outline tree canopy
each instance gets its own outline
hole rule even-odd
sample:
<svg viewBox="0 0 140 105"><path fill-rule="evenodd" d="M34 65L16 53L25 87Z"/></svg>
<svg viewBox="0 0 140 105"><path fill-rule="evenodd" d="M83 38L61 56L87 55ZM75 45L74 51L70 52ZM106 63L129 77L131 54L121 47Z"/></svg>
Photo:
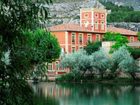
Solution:
<svg viewBox="0 0 140 105"><path fill-rule="evenodd" d="M28 84L25 80L25 76L27 75L29 71L33 70L33 66L37 64L40 64L46 62L51 62L55 60L59 57L60 51L60 47L58 43L56 38L50 33L46 31L37 29L38 25L40 21L43 21L48 18L49 11L48 6L53 1L51 0L1 0L0 3L0 57L0 98L0 104L3 105L33 105L37 103L33 103L33 95L32 90L28 85Z"/></svg>
<svg viewBox="0 0 140 105"><path fill-rule="evenodd" d="M94 53L94 52L99 50L101 46L101 41L98 41L94 42L88 42L88 43L84 48L84 49L89 55L93 53Z"/></svg>
<svg viewBox="0 0 140 105"><path fill-rule="evenodd" d="M106 33L104 36L103 40L106 41L114 41L115 43L115 44L111 46L111 50L110 51L111 53L123 46L127 46L128 41L127 37L123 36L119 33L107 32Z"/></svg>

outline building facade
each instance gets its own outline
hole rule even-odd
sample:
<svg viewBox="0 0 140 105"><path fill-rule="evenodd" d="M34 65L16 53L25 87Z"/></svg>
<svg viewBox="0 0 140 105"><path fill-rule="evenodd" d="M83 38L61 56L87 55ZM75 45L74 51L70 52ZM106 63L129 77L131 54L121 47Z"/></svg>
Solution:
<svg viewBox="0 0 140 105"><path fill-rule="evenodd" d="M130 42L133 42L138 41L137 32L121 28L111 27L113 26L107 27L107 23L106 18L107 20L107 14L106 10L94 8L90 9L91 8L87 9L87 8L85 9L81 9L80 12L80 24L62 24L50 27L49 30L58 40L59 43L61 47L62 52L62 56L64 54L72 53L79 50L79 49L83 49L87 44L90 40L90 42L101 41L103 37L103 35L107 32L113 32L122 34L122 35L127 37ZM48 71L48 77L50 77L50 79L55 79L55 77L68 72L70 71L67 69L60 68L59 65L61 60L61 56L57 61L52 63L53 64L49 64Z"/></svg>

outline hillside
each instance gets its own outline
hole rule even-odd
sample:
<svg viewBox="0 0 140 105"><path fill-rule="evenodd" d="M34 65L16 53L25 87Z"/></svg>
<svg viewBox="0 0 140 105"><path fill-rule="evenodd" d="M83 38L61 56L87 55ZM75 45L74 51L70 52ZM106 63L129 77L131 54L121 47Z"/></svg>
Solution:
<svg viewBox="0 0 140 105"><path fill-rule="evenodd" d="M88 8L97 7L104 8L104 6L99 2L95 0L67 0L68 1L66 2L62 2L62 1L66 1L66 0L61 0L61 1L60 3L60 0L55 0L54 4L50 6L50 19L47 21L49 21L48 24L49 22L48 26L65 23L79 23L80 15L80 8Z"/></svg>
<svg viewBox="0 0 140 105"><path fill-rule="evenodd" d="M140 0L98 0L100 1L107 2L111 2L117 5L130 6L131 6L135 9L133 10L140 11Z"/></svg>
<svg viewBox="0 0 140 105"><path fill-rule="evenodd" d="M104 5L99 2L99 0L55 0L53 4L49 7L50 9L50 17L48 21L47 19L47 24L45 24L45 26L49 26L65 23L79 23L80 21L80 9L83 8L91 8L95 7L106 8ZM131 19L131 17L128 18L130 18L130 22L125 22L125 23L124 25L124 21L121 20L124 15L125 14L120 14L124 12L123 11L122 12L118 12L120 13L116 16L119 16L119 18L115 19L115 21L110 20L113 18L114 20L114 17L108 15L108 18L110 18L108 21L109 26L111 24L118 27L124 27L129 29L138 30L140 31L140 24L135 23L133 22L132 24ZM116 1L131 1L133 0L113 0ZM132 9L130 15L133 16L133 12ZM126 19L124 20L128 20L127 18L129 17L125 17ZM104 1L110 1L108 0L101 0ZM133 1L138 1L139 0L135 0ZM126 11L129 12L129 9ZM118 21L116 20L121 19ZM124 8L123 8L124 10L126 9ZM126 16L128 16L127 14Z"/></svg>

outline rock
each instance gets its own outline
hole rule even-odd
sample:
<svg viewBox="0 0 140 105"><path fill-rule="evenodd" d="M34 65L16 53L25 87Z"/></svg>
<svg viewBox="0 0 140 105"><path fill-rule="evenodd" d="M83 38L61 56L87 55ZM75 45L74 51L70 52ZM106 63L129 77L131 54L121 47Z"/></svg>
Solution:
<svg viewBox="0 0 140 105"><path fill-rule="evenodd" d="M50 10L50 16L51 20L50 18L49 21L51 23L47 24L47 26L51 26L64 23L79 23L80 21L80 8L94 8L92 7L104 8L104 7L101 3L96 0L86 0L84 1L70 2L58 3L54 3L52 6L51 4L49 8Z"/></svg>
<svg viewBox="0 0 140 105"><path fill-rule="evenodd" d="M122 22L118 22L120 23L117 22L115 23L108 23L108 25L111 25L117 27L124 28L135 31L140 31L140 23L135 23L129 22L131 23Z"/></svg>

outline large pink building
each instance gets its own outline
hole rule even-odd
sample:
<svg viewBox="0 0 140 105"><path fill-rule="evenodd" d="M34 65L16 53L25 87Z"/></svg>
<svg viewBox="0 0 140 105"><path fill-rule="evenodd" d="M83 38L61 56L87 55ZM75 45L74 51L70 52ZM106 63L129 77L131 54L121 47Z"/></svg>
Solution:
<svg viewBox="0 0 140 105"><path fill-rule="evenodd" d="M103 36L106 32L114 32L119 33L127 37L130 42L133 42L138 40L137 36L137 32L121 28L111 27L107 27L107 11L103 9L91 8L85 8L80 10L80 24L62 24L50 27L49 29L57 38L62 49L63 53L68 54L66 53L71 53L83 48L87 43L89 41L93 42L94 41L98 41L102 40ZM63 69L58 67L60 58L59 60L51 64L49 64L48 76L51 78L54 78L60 74L63 74L69 71L67 69Z"/></svg>

